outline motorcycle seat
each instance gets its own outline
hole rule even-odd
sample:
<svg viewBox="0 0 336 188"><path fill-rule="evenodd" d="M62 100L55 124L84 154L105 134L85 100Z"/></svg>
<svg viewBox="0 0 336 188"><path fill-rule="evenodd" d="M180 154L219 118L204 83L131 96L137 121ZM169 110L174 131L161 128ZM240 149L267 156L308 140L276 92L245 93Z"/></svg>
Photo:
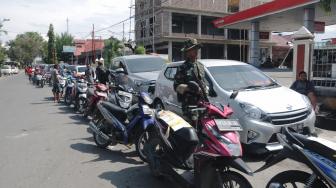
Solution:
<svg viewBox="0 0 336 188"><path fill-rule="evenodd" d="M128 111L118 106L117 105L107 101L102 101L101 103L103 107L104 107L115 116L119 119L122 120L126 120L127 116L127 113Z"/></svg>
<svg viewBox="0 0 336 188"><path fill-rule="evenodd" d="M336 159L336 144L330 141L329 141L315 137L309 137L304 135L298 134L293 134L296 139L301 142L304 146L304 148L317 153L326 158L332 161L335 161Z"/></svg>

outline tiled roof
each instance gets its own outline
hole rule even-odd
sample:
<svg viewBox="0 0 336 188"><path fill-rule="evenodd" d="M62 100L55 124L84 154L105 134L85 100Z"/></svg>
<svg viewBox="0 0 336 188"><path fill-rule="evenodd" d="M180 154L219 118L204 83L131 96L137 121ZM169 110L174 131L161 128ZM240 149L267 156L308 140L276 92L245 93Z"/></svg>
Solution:
<svg viewBox="0 0 336 188"><path fill-rule="evenodd" d="M102 50L104 47L104 40L96 39L92 42L93 41L90 39L84 40L76 39L75 42L76 49L74 54L75 56L79 56L83 53L89 52L93 51L93 47L92 43L94 44L95 51L96 50Z"/></svg>

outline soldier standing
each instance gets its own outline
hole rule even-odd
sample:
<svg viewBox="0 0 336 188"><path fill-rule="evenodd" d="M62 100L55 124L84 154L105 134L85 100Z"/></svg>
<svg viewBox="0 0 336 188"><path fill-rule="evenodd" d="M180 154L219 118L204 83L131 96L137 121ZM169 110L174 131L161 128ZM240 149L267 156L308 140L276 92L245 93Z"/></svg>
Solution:
<svg viewBox="0 0 336 188"><path fill-rule="evenodd" d="M201 44L198 44L196 39L188 39L185 43L184 48L180 49L184 53L185 61L179 68L178 66L177 72L174 78L174 89L177 93L178 101L182 103L182 109L185 116L190 119L189 115L187 113L187 107L191 105L197 105L201 101L208 101L207 95L208 93L207 88L205 82L205 73L203 65L197 61L198 51L201 47ZM187 85L190 81L194 81L199 85L200 89L199 91L195 91Z"/></svg>

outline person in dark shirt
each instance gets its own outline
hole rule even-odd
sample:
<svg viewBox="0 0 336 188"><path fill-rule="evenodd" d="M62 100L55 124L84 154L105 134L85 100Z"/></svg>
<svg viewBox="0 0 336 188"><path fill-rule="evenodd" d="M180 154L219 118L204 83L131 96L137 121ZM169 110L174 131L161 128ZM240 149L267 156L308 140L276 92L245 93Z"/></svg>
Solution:
<svg viewBox="0 0 336 188"><path fill-rule="evenodd" d="M108 77L106 71L106 70L102 62L100 61L99 60L98 65L96 69L96 76L98 80L99 83L106 84L107 80L108 82Z"/></svg>
<svg viewBox="0 0 336 188"><path fill-rule="evenodd" d="M299 93L305 95L309 98L314 109L315 111L316 105L316 99L314 86L312 82L307 79L307 74L305 71L301 71L297 80L292 84L290 88Z"/></svg>

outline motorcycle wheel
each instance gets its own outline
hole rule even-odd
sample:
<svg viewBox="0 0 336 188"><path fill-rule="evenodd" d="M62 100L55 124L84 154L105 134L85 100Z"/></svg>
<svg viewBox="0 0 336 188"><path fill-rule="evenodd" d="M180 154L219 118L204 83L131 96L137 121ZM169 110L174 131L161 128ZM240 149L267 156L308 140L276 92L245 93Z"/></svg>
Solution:
<svg viewBox="0 0 336 188"><path fill-rule="evenodd" d="M86 100L84 98L80 98L79 101L78 105L78 109L79 113L84 113L86 104Z"/></svg>
<svg viewBox="0 0 336 188"><path fill-rule="evenodd" d="M135 142L135 144L136 152L139 157L142 161L147 162L147 157L145 153L144 148L148 141L149 137L149 133L146 129L145 131L139 131L139 132L136 137Z"/></svg>
<svg viewBox="0 0 336 188"><path fill-rule="evenodd" d="M150 137L147 143L145 144L144 149L145 154L147 159L148 165L150 169L151 174L156 178L163 178L163 175L160 169L161 169L161 165L160 156L162 152L162 143L160 138L154 134L150 134Z"/></svg>
<svg viewBox="0 0 336 188"><path fill-rule="evenodd" d="M220 173L220 178L215 176L214 179L214 181L211 181L211 185L208 187L213 188L252 188L252 186L246 178L240 174L236 172L232 171L225 171Z"/></svg>
<svg viewBox="0 0 336 188"><path fill-rule="evenodd" d="M45 87L44 86L44 81L41 81L41 88Z"/></svg>
<svg viewBox="0 0 336 188"><path fill-rule="evenodd" d="M306 172L295 170L288 170L290 171L285 171L278 174L273 177L267 184L266 188L269 188L271 184L279 184L280 186L287 187L306 187L306 184L311 174L310 174ZM313 183L311 186L312 187L324 188L328 188L328 186L324 184L321 180L317 178Z"/></svg>
<svg viewBox="0 0 336 188"><path fill-rule="evenodd" d="M64 97L64 101L66 105L70 105L71 104L70 95L66 93Z"/></svg>
<svg viewBox="0 0 336 188"><path fill-rule="evenodd" d="M94 132L93 133L93 137L96 144L99 148L103 148L103 149L109 146L112 142L113 141L106 141L105 139L98 135ZM107 133L105 124L105 120L103 119L101 119L97 122L97 126L99 130L106 134Z"/></svg>

